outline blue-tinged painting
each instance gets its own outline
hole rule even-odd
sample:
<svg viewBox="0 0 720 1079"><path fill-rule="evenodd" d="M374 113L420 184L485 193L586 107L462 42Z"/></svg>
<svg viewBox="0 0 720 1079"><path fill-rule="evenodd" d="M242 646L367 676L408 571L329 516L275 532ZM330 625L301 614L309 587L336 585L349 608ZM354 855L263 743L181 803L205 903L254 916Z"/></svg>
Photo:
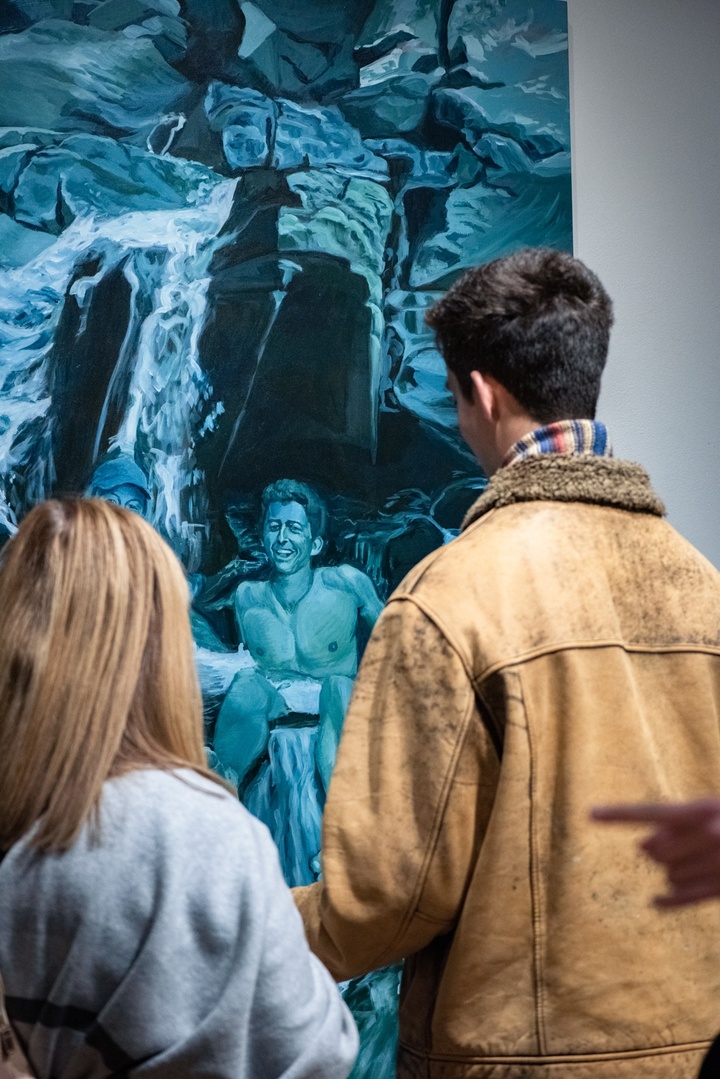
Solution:
<svg viewBox="0 0 720 1079"><path fill-rule="evenodd" d="M419 559L455 535L464 512L486 482L459 437L444 370L423 314L464 269L526 245L572 246L566 5L558 0L5 0L0 5L0 536L10 536L31 504L53 494L88 492L126 505L149 519L180 555L190 582L209 760L273 834L289 884L307 884L322 874L321 814L361 652L386 597ZM362 1048L353 1079L390 1079L394 1072L398 970L393 967L342 986L362 1032Z"/></svg>

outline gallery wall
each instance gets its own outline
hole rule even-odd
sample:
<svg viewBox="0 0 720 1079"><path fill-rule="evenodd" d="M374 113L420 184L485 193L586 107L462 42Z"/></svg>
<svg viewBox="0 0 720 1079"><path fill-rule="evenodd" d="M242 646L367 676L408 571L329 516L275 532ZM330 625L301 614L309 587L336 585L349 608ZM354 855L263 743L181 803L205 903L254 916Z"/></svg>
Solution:
<svg viewBox="0 0 720 1079"><path fill-rule="evenodd" d="M707 0L568 0L570 39L575 252L597 271L616 301L616 326L601 404L601 415L610 426L617 453L644 463L668 506L670 522L720 567L720 500L718 496L720 383L720 138L717 131L720 114L720 2Z"/></svg>

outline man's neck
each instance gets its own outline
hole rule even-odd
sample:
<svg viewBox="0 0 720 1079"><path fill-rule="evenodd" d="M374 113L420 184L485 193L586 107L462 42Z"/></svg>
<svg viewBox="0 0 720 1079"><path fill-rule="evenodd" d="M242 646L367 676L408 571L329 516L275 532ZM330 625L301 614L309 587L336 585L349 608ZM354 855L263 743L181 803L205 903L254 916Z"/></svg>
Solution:
<svg viewBox="0 0 720 1079"><path fill-rule="evenodd" d="M501 462L513 445L541 426L536 420L525 414L508 416L504 423L499 424L498 437L498 449Z"/></svg>
<svg viewBox="0 0 720 1079"><path fill-rule="evenodd" d="M506 455L513 445L538 428L540 424L524 413L517 413L502 417L497 423L494 434L491 460L481 462L488 476L490 476L501 467Z"/></svg>
<svg viewBox="0 0 720 1079"><path fill-rule="evenodd" d="M313 583L314 571L311 566L306 566L289 575L274 574L270 580L271 589L281 605L287 610L294 609L309 591Z"/></svg>

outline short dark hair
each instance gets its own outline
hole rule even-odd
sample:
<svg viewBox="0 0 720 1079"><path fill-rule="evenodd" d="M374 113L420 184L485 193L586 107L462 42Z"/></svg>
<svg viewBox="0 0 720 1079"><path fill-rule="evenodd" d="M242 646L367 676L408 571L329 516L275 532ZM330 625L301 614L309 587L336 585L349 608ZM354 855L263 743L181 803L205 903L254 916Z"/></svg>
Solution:
<svg viewBox="0 0 720 1079"><path fill-rule="evenodd" d="M466 272L426 314L427 324L435 330L438 347L466 398L472 397L471 371L491 376L509 391L533 419L544 424L565 418L594 418L609 344L609 335L613 320L612 302L598 278L581 262L566 253L547 248L525 249Z"/></svg>
<svg viewBox="0 0 720 1079"><path fill-rule="evenodd" d="M324 536L327 523L327 511L324 503L316 491L306 483L290 479L280 479L268 485L263 491L261 497L261 527L263 527L269 506L273 503L287 504L292 502L296 502L304 507L309 522L313 539Z"/></svg>

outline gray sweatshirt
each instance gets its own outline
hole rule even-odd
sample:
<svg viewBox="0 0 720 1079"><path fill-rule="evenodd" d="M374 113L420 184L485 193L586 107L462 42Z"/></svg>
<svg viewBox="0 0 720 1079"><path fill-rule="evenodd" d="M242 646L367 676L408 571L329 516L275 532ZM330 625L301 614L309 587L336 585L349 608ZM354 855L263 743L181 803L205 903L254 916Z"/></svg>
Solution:
<svg viewBox="0 0 720 1079"><path fill-rule="evenodd" d="M353 1021L327 971L308 951L302 924L280 871L275 849L266 829L221 788L189 771L167 773L151 769L106 782L101 803L97 842L89 826L66 854L38 854L21 841L0 862L0 969L5 981L9 1013L39 1079L93 1079L130 1073L150 1079L182 1079L193 1076L231 1079L346 1079L355 1057L358 1040Z"/></svg>

